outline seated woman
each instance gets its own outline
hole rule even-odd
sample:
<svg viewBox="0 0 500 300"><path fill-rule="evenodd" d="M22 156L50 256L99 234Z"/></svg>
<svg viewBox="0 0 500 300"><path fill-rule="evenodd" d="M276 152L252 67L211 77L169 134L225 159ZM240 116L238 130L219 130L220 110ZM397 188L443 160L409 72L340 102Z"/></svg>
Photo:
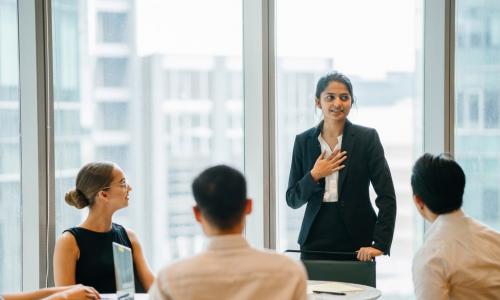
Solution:
<svg viewBox="0 0 500 300"><path fill-rule="evenodd" d="M100 295L94 288L81 285L73 285L75 286L60 287L46 288L31 292L26 292L5 294L2 296L0 296L0 300L37 300L41 299L46 300L62 300L66 299L79 300L96 299L100 299Z"/></svg>
<svg viewBox="0 0 500 300"><path fill-rule="evenodd" d="M137 236L132 231L112 222L113 215L117 210L128 206L129 193L132 189L126 180L123 172L116 164L108 162L94 162L83 166L76 177L76 188L66 193L65 202L79 209L89 206L89 213L84 222L77 226L65 230L56 243L54 253L54 278L56 286L72 285L78 283L94 287L100 293L116 293L116 288L112 246L113 241L126 246L132 249L136 292L146 292L154 280L154 276L145 258Z"/></svg>

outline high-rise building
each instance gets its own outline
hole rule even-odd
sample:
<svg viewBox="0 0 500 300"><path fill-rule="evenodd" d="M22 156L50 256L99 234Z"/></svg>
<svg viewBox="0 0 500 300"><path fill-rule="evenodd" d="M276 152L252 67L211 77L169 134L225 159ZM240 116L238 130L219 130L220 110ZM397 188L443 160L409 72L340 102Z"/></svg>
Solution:
<svg viewBox="0 0 500 300"><path fill-rule="evenodd" d="M467 213L496 229L500 229L500 151L500 95L500 87L498 80L500 73L500 3L493 1L475 1L466 0L457 2L455 57L455 156L464 169L467 179L464 201L464 207Z"/></svg>
<svg viewBox="0 0 500 300"><path fill-rule="evenodd" d="M20 115L18 57L17 0L0 0L0 209L3 213L0 219L0 270L10 276L0 276L0 291L9 288L18 288L21 276L21 271L19 267L21 260L21 201L20 178Z"/></svg>

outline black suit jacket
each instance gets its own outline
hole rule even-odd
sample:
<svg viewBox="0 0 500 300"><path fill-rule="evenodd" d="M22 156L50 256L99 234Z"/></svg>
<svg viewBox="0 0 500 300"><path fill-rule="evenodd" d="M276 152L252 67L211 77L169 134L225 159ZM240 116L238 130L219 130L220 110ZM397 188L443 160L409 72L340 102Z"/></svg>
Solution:
<svg viewBox="0 0 500 300"><path fill-rule="evenodd" d="M341 149L347 152L347 158L344 162L345 168L339 171L338 187L340 210L350 235L355 243L357 248L371 246L389 254L395 226L396 208L396 198L390 171L384 155L384 151L377 133L375 129L365 127L353 124L347 120L343 132ZM307 204L298 240L299 245L303 245L307 238L312 224L320 209L325 189L325 178L321 179L319 183L315 183L310 173L316 160L322 152L318 139L324 122L321 122L318 126L310 129L296 136L293 151L292 161L286 198L287 204L292 208L298 208L305 204ZM369 185L371 181L377 195L375 203L379 210L378 217L371 204L369 194Z"/></svg>

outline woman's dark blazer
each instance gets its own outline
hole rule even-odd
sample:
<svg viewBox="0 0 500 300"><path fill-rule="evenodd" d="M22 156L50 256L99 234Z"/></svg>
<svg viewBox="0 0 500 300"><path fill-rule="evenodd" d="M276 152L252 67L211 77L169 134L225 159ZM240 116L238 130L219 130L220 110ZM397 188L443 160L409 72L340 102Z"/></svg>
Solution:
<svg viewBox="0 0 500 300"><path fill-rule="evenodd" d="M365 127L353 124L347 120L343 132L341 149L347 152L347 158L344 163L345 167L339 171L338 187L340 211L350 235L355 243L356 248L371 246L389 254L394 232L396 212L396 201L394 188L389 168L384 155L384 151L377 133L375 129ZM287 204L292 208L298 208L305 204L307 204L298 240L299 245L303 245L307 238L314 220L320 209L325 189L325 179L323 178L316 184L310 173L321 152L318 136L323 126L323 121L318 126L310 129L296 136L293 151L292 161L286 198ZM378 217L370 203L369 186L371 182L377 195L375 203L379 210Z"/></svg>

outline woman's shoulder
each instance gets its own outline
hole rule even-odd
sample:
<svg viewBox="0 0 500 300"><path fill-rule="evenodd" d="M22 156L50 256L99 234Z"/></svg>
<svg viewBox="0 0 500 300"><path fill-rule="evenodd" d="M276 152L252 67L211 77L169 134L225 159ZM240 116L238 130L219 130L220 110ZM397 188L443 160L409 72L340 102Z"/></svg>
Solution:
<svg viewBox="0 0 500 300"><path fill-rule="evenodd" d="M57 238L56 243L56 248L65 249L62 251L66 252L75 250L76 251L79 249L77 236L76 236L74 232L67 230L66 230Z"/></svg>
<svg viewBox="0 0 500 300"><path fill-rule="evenodd" d="M351 130L357 133L374 134L372 133L376 132L376 129L371 127L361 125L352 123L350 123Z"/></svg>
<svg viewBox="0 0 500 300"><path fill-rule="evenodd" d="M296 135L296 139L300 140L308 138L312 136L314 136L315 132L319 131L318 130L317 126L310 128Z"/></svg>

